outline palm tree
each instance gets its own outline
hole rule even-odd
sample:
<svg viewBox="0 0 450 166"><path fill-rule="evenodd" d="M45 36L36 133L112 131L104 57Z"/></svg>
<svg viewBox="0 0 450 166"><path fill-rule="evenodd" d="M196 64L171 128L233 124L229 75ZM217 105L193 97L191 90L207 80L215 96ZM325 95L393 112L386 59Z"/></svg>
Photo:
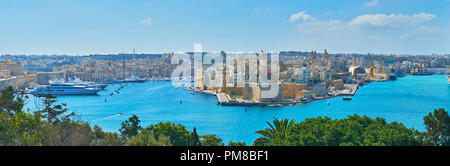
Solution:
<svg viewBox="0 0 450 166"><path fill-rule="evenodd" d="M265 122L271 127L269 128L264 128L264 130L259 130L254 133L256 133L261 135L264 137L259 137L252 143L256 146L262 146L268 143L271 143L275 138L279 138L283 140L288 138L289 135L296 121L294 120L287 119L283 119L279 120L274 118L273 123L273 125L268 121Z"/></svg>

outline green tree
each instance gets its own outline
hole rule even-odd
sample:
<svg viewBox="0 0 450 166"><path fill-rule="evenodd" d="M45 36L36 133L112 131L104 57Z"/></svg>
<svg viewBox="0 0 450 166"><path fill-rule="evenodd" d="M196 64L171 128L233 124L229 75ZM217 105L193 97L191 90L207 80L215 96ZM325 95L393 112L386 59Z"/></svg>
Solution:
<svg viewBox="0 0 450 166"><path fill-rule="evenodd" d="M96 140L92 145L97 146L122 146L124 141L123 140L117 133L105 132L102 138Z"/></svg>
<svg viewBox="0 0 450 166"><path fill-rule="evenodd" d="M53 124L52 123L52 127L53 131L49 134L50 136L50 142L46 145L67 146L90 146L94 138L94 134L89 124L85 122L70 121L68 120L69 121L64 121Z"/></svg>
<svg viewBox="0 0 450 166"><path fill-rule="evenodd" d="M448 112L447 112L442 108L438 108L440 109L435 109L433 113L429 113L428 115L424 117L424 125L425 123L426 132L424 138L424 144L427 144L437 146L450 146L449 137L450 139L450 118Z"/></svg>
<svg viewBox="0 0 450 166"><path fill-rule="evenodd" d="M74 114L73 113L67 114L68 110L62 107L66 104L56 105L57 99L53 96L41 96L45 97L43 101L44 109L31 112L23 111L23 104L26 98L22 96L22 92L15 90L11 87L2 90L0 97L0 145L33 146L38 146L42 145L47 146L57 145L58 146L77 146L100 145L120 145L121 141L116 133L111 133L103 132L100 127L96 126L92 129L89 124L78 119L72 118Z"/></svg>
<svg viewBox="0 0 450 166"><path fill-rule="evenodd" d="M166 136L170 137L171 145L176 146L187 146L191 145L191 140L192 136L190 131L186 130L185 126L182 125L169 122L163 123L161 122L157 124L153 124L147 127L146 130L150 131L154 134L157 139L162 136Z"/></svg>
<svg viewBox="0 0 450 166"><path fill-rule="evenodd" d="M104 137L105 133L101 128L100 126L96 125L94 125L93 129L92 127L94 136L95 139L100 139Z"/></svg>
<svg viewBox="0 0 450 166"><path fill-rule="evenodd" d="M372 119L366 116L361 117L356 114L343 119L333 120L328 117L308 118L301 122L293 124L289 124L286 120L280 121L274 119L274 125L268 125L272 127L257 132L265 137L256 138L253 145L273 145L318 146L416 146L421 144L417 139L416 130L407 128L401 123L393 122L388 124L385 119L381 118Z"/></svg>
<svg viewBox="0 0 450 166"><path fill-rule="evenodd" d="M164 135L160 135L157 139L153 133L147 130L143 130L141 133L127 141L127 145L132 146L169 146L171 145L169 137Z"/></svg>
<svg viewBox="0 0 450 166"><path fill-rule="evenodd" d="M196 131L196 130L195 126L192 133L192 139L191 137L192 144L190 145L195 146L202 146L201 142L200 141L199 137Z"/></svg>
<svg viewBox="0 0 450 166"><path fill-rule="evenodd" d="M76 113L72 112L68 114L67 115L68 109L64 107L68 106L64 103L60 104L54 104L58 101L56 96L50 95L39 95L39 97L44 97L43 103L44 105L44 109L40 111L39 111L47 120L49 122L53 124L64 121L66 121L70 120L71 117L75 116L75 114Z"/></svg>
<svg viewBox="0 0 450 166"><path fill-rule="evenodd" d="M27 98L22 91L18 91L11 86L1 90L0 101L0 144L5 145L43 145L48 138L49 124L42 121L42 116L39 112L29 113L23 111L25 101Z"/></svg>
<svg viewBox="0 0 450 166"><path fill-rule="evenodd" d="M40 130L35 130L38 126L36 122L36 117L31 114L22 111L16 113L12 115L8 115L7 113L3 112L0 113L0 127L4 129L0 129L0 144L6 145L23 146L38 145L42 145L40 136L36 131ZM41 135L42 137L46 135Z"/></svg>
<svg viewBox="0 0 450 166"><path fill-rule="evenodd" d="M283 119L282 120L274 119L273 121L273 125L268 121L265 122L271 127L269 128L265 128L264 130L260 130L256 131L256 133L261 135L264 137L260 137L255 140L253 144L256 146L262 146L266 144L273 143L271 144L285 145L295 123L295 120Z"/></svg>
<svg viewBox="0 0 450 166"><path fill-rule="evenodd" d="M93 128L93 133L94 137L93 140L92 145L97 146L119 146L123 145L123 139L116 133L104 132L99 126L95 125Z"/></svg>
<svg viewBox="0 0 450 166"><path fill-rule="evenodd" d="M230 141L228 144L228 146L247 146L245 142L236 142Z"/></svg>
<svg viewBox="0 0 450 166"><path fill-rule="evenodd" d="M205 146L224 146L224 143L222 142L222 138L219 137L215 135L202 135L201 137L200 135L200 140L202 145Z"/></svg>
<svg viewBox="0 0 450 166"><path fill-rule="evenodd" d="M140 121L136 115L132 115L129 119L124 122L121 123L121 128L118 130L125 139L129 139L137 135L141 129L141 126L139 125Z"/></svg>
<svg viewBox="0 0 450 166"><path fill-rule="evenodd" d="M355 114L346 118L338 120L331 120L331 118L326 117L322 118L322 117L308 119L296 125L292 141L294 145L309 146L387 146L391 146L400 145L405 146L418 145L413 129L409 129L402 124L397 122L387 123L385 119L381 118L372 119L366 116L361 117Z"/></svg>
<svg viewBox="0 0 450 166"><path fill-rule="evenodd" d="M8 86L8 87L0 91L1 95L0 96L0 111L3 111L8 113L9 114L14 114L14 113L22 111L24 104L25 99L27 98L22 91L15 90L12 86Z"/></svg>

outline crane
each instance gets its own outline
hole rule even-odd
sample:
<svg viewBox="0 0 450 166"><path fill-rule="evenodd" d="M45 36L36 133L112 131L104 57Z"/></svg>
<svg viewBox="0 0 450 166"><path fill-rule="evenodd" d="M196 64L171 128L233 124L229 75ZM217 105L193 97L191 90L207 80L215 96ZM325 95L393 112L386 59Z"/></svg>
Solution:
<svg viewBox="0 0 450 166"><path fill-rule="evenodd" d="M373 71L375 67L374 66L372 58L369 52L368 55L370 63L369 76L369 78L372 78L373 80L374 76L374 72Z"/></svg>
<svg viewBox="0 0 450 166"><path fill-rule="evenodd" d="M381 74L385 73L385 67L384 60L384 56L381 57L383 58L378 58L380 61L380 71L379 69L380 73Z"/></svg>

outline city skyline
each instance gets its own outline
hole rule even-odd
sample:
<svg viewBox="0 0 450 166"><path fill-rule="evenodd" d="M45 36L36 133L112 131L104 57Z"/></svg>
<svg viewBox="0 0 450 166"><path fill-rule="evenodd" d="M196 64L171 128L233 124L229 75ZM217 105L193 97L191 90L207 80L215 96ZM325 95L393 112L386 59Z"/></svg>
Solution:
<svg viewBox="0 0 450 166"><path fill-rule="evenodd" d="M280 2L266 1L187 1L177 0L175 6L172 2L152 1L100 1L91 2L82 0L61 2L50 0L36 2L27 0L19 1L0 1L0 19L3 23L0 27L0 54L31 55L52 54L65 55L78 55L131 53L133 48L139 53L163 53L183 51L193 51L193 43L203 43L203 51L252 52L263 50L270 52L296 50L305 51L316 50L321 53L325 48L331 53L359 53L424 55L439 54L450 54L450 32L450 5L450 0L429 1L419 0L409 1L397 0L393 1L377 0L348 0L339 2L327 1L284 1Z"/></svg>

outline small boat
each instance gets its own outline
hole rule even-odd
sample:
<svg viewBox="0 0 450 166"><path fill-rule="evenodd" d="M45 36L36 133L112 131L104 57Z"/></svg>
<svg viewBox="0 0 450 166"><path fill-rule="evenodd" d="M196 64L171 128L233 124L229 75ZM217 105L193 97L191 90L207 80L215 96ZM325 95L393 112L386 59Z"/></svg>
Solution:
<svg viewBox="0 0 450 166"><path fill-rule="evenodd" d="M395 74L394 73L390 73L389 76L389 80L395 81L396 79L397 81L397 78Z"/></svg>
<svg viewBox="0 0 450 166"><path fill-rule="evenodd" d="M331 102L327 101L327 105L330 105L330 103Z"/></svg>
<svg viewBox="0 0 450 166"><path fill-rule="evenodd" d="M348 101L352 100L352 98L350 97L343 97L343 100Z"/></svg>

